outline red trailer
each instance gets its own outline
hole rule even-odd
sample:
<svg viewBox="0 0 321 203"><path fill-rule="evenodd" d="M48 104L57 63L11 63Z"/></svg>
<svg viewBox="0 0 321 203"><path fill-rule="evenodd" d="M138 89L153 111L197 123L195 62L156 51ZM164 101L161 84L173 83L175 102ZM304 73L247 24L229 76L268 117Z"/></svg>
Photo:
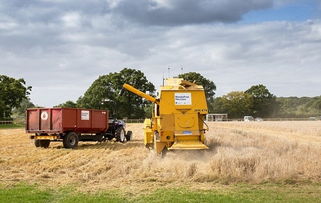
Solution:
<svg viewBox="0 0 321 203"><path fill-rule="evenodd" d="M35 133L30 138L35 140L35 145L38 147L48 147L51 141L62 141L65 148L73 148L77 147L79 141L99 141L110 140L114 138L118 141L124 142L131 139L131 131L125 132L125 123L118 120L109 119L109 112L105 110L86 109L76 108L32 108L27 110L26 115L26 129L27 133Z"/></svg>

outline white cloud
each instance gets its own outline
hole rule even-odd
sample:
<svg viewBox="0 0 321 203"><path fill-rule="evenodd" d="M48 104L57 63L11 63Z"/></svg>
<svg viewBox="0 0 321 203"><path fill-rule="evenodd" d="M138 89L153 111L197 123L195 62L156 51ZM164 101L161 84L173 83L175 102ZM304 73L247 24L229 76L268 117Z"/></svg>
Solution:
<svg viewBox="0 0 321 203"><path fill-rule="evenodd" d="M79 13L75 12L72 12L68 13L62 16L62 20L65 26L68 27L79 27L81 23L81 15L80 17Z"/></svg>
<svg viewBox="0 0 321 203"><path fill-rule="evenodd" d="M13 29L17 27L18 24L15 21L15 20L6 16L1 16L1 13L0 16L0 31L8 31Z"/></svg>

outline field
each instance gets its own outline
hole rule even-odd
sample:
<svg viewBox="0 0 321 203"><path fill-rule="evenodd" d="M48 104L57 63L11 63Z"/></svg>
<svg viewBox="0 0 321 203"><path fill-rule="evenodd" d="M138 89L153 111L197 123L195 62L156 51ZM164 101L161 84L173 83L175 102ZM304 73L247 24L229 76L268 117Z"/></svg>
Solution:
<svg viewBox="0 0 321 203"><path fill-rule="evenodd" d="M101 191L116 191L127 196L152 195L159 190L166 191L173 189L183 191L217 191L221 194L228 192L235 192L244 186L250 191L255 191L259 188L282 192L282 188L290 188L285 194L291 194L289 198L296 194L298 198L307 198L311 200L321 200L321 121L293 121L291 122L221 122L209 123L210 130L207 135L207 143L211 149L206 151L170 152L163 158L144 148L143 143L142 124L128 124L127 129L133 130L134 140L125 144L112 142L100 143L80 143L78 150L63 149L61 143L51 143L50 149L41 149L34 147L33 143L23 129L0 129L0 184L5 188L21 184L35 185L41 189L71 187L77 192L94 193Z"/></svg>

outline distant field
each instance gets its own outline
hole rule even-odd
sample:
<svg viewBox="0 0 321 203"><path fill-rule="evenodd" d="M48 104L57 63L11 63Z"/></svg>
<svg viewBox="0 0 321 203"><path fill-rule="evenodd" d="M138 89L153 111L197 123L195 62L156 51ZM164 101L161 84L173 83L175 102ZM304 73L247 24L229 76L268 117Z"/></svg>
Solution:
<svg viewBox="0 0 321 203"><path fill-rule="evenodd" d="M80 143L78 150L63 149L61 143L52 143L49 149L41 149L34 147L33 143L23 129L0 129L0 184L7 186L23 182L27 184L37 183L40 188L54 188L66 186L71 186L80 192L94 192L108 190L116 190L126 194L138 195L152 193L160 189L165 190L171 188L183 188L194 191L234 191L235 185L244 184L248 187L262 188L266 184L280 185L280 188L289 188L283 184L297 187L310 188L308 193L313 193L315 198L321 198L320 184L321 180L321 121L294 121L290 122L225 122L209 123L210 130L207 135L207 140L210 150L205 151L169 152L166 157L161 158L144 148L142 141L143 137L142 124L128 124L126 128L134 131L134 140L125 144L109 142L103 143Z"/></svg>

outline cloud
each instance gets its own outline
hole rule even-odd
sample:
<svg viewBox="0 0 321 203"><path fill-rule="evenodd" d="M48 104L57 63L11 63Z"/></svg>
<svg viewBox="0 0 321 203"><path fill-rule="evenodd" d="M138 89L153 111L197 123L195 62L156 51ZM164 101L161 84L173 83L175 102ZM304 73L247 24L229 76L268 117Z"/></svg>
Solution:
<svg viewBox="0 0 321 203"><path fill-rule="evenodd" d="M121 15L132 21L148 25L162 25L169 26L193 24L217 22L235 22L241 19L242 15L250 11L269 8L273 6L273 0L245 0L241 1L233 0L218 0L214 1L210 0L173 0L169 1L151 0L145 1L147 0L123 0L118 2L117 6L114 6L112 12L117 15Z"/></svg>
<svg viewBox="0 0 321 203"><path fill-rule="evenodd" d="M22 1L11 1L0 2L0 74L26 78L28 85L34 86L31 97L34 103L45 106L52 106L70 99L75 100L84 93L91 83L100 75L121 70L124 66L142 70L156 86L161 84L163 75L168 76L167 69L171 67L171 75L177 75L183 66L185 72L192 71L200 72L217 84L219 96L233 90L244 90L253 84L264 83L275 94L282 96L296 95L301 96L305 95L312 96L320 94L320 79L321 71L319 67L321 60L321 21L316 19L303 22L263 22L254 24L234 23L211 23L230 19L237 19L235 12L240 14L248 9L256 9L270 6L269 1L242 1L245 5L240 5L235 1L215 1L223 16L216 14L210 5L204 7L201 2L215 5L209 1L184 1L190 3L185 5L180 1L143 1L137 0L129 2L125 0L93 1ZM136 12L125 14L125 4L136 6L141 5L142 12L148 19L140 18ZM147 9L154 9L159 13L157 18ZM235 17L221 17L232 15ZM207 18L210 14L214 18Z"/></svg>
<svg viewBox="0 0 321 203"><path fill-rule="evenodd" d="M321 74L319 66L321 59L319 53L321 49L321 21L309 21L307 22L273 22L243 25L233 25L201 26L193 25L168 29L155 27L147 31L131 25L125 29L114 29L107 34L99 29L90 32L85 30L75 33L70 33L70 37L65 37L62 44L45 44L44 40L39 48L37 42L33 48L30 43L23 51L12 51L5 45L1 45L1 54L3 58L0 62L1 72L17 77L24 77L33 88L32 99L40 105L55 105L69 99L76 100L99 75L117 71L124 67L132 67L144 71L150 80L154 82L158 87L161 83L163 73L167 77L167 68L171 67L171 75L178 75L182 66L185 72L196 71L213 80L218 85L218 96L233 90L244 90L253 84L264 83L275 94L282 96L296 95L301 96L305 95L312 96L320 94L320 81L318 76ZM23 50L24 44L20 44L21 40L17 40L15 45ZM62 30L61 37L69 34ZM36 35L45 38L45 33Z"/></svg>
<svg viewBox="0 0 321 203"><path fill-rule="evenodd" d="M15 18L21 22L27 23L31 21L34 22L57 23L59 20L59 16L76 11L83 16L101 16L109 14L121 18L126 21L134 22L146 25L153 25L172 26L193 24L217 22L235 22L241 19L242 15L250 11L269 8L273 7L273 0L245 0L241 1L233 0L171 0L108 0L77 1L75 0L65 1L57 0L59 1L47 0L43 1L37 0L12 0L3 2L1 12Z"/></svg>

